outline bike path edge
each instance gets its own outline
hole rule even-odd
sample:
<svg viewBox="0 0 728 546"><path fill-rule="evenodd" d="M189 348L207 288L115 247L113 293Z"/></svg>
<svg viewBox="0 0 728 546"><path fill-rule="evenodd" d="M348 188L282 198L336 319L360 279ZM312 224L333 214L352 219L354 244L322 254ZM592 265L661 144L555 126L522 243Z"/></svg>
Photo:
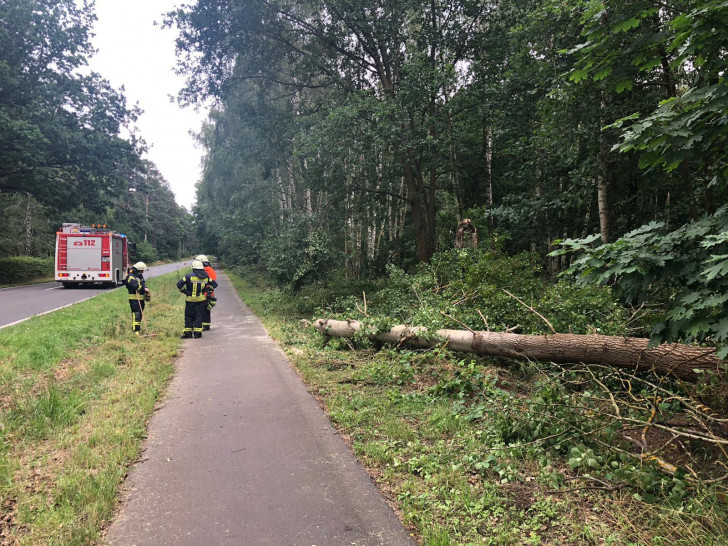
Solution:
<svg viewBox="0 0 728 546"><path fill-rule="evenodd" d="M119 513L105 535L105 545L298 545L309 546L348 545L414 545L412 539L290 365L283 353L269 336L255 315L243 304L225 273L219 272L218 303L212 313L212 329L199 340L185 340L182 354L176 364L177 370L161 407L151 418L143 453L125 481Z"/></svg>

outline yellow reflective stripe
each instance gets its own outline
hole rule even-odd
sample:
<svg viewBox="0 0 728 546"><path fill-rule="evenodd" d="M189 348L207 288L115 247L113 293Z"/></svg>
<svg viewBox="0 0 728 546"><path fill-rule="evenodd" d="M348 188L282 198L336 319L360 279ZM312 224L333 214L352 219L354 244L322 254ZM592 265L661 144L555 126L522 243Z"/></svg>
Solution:
<svg viewBox="0 0 728 546"><path fill-rule="evenodd" d="M193 276L189 279L192 283L193 288L191 296L198 299L201 294L203 286L202 286L206 279ZM196 299L192 301L200 301L202 300Z"/></svg>

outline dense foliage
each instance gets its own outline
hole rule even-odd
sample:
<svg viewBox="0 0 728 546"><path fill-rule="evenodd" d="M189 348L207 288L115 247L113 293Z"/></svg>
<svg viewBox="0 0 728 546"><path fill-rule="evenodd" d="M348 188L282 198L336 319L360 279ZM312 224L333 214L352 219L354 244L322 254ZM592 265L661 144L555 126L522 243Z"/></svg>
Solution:
<svg viewBox="0 0 728 546"><path fill-rule="evenodd" d="M588 246L589 240L567 240L562 243L565 252L584 252L566 273L578 273L581 284L613 284L626 302L640 305L649 302L664 304L667 311L664 317L653 326L651 334L655 341L672 341L682 339L720 344L719 355L724 358L728 355L728 252L728 209L723 207L713 215L707 215L670 232L663 223L654 222L627 234L615 242L593 249Z"/></svg>
<svg viewBox="0 0 728 546"><path fill-rule="evenodd" d="M554 283L544 271L538 255L527 253L511 256L495 252L486 252L461 249L436 254L430 263L421 265L416 272L409 274L391 265L386 278L376 286L369 286L367 291L353 296L332 298L327 311L348 319L356 319L385 328L397 324L424 326L433 329L445 328L520 332L526 334L543 334L551 332L551 327L562 333L619 335L628 333L627 315L622 306L615 302L609 289L591 286L578 287L568 281Z"/></svg>
<svg viewBox="0 0 728 546"><path fill-rule="evenodd" d="M35 279L46 279L54 275L54 264L52 258L15 257L13 258L0 258L0 284L22 284Z"/></svg>
<svg viewBox="0 0 728 546"><path fill-rule="evenodd" d="M512 0L379 2L200 0L169 14L167 23L181 29L178 47L188 82L180 97L189 103L214 98L218 106L199 138L207 152L197 208L199 234L210 247L231 263L263 265L281 282L295 288L343 269L349 278L382 275L389 263L405 270L452 246L458 220L469 216L480 231L481 246L514 254L526 251L546 255L560 239L578 240L598 232L601 243L610 243L641 226L657 221L689 247L687 225L706 213L712 216L727 200L725 70L726 4L719 1L693 0L668 2L601 0L567 3L545 0L527 3ZM669 338L712 339L707 330L694 325L679 326ZM551 275L569 267L573 258L562 253L545 260L543 266ZM649 278L669 279L673 273L657 265ZM706 248L704 262L724 252L716 245ZM726 272L719 268L710 280L720 283Z"/></svg>
<svg viewBox="0 0 728 546"><path fill-rule="evenodd" d="M99 75L86 69L87 59L93 52L88 38L94 21L93 2L68 0L7 0L0 5L0 213L5 221L0 239L0 256L46 256L53 253L55 232L63 222L106 223L115 229L126 232L133 242L142 242L151 237L152 250L147 255L177 256L181 244L191 233L191 216L177 205L166 183L153 167L142 160L143 142L136 137L133 124L139 112L127 106L124 96ZM146 203L127 194L131 187L151 197L148 215Z"/></svg>

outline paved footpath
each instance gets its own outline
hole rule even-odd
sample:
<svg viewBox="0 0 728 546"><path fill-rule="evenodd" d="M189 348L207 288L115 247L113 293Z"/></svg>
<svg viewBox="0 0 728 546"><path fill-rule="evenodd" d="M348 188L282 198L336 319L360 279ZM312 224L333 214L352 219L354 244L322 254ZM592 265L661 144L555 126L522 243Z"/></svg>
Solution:
<svg viewBox="0 0 728 546"><path fill-rule="evenodd" d="M106 543L113 545L281 545L325 546L334 545L413 545L410 537L355 458L253 313L242 303L225 274L219 273L218 304L212 314L212 329L199 340L187 339L164 405L152 416L144 452L126 480L120 513L106 534Z"/></svg>

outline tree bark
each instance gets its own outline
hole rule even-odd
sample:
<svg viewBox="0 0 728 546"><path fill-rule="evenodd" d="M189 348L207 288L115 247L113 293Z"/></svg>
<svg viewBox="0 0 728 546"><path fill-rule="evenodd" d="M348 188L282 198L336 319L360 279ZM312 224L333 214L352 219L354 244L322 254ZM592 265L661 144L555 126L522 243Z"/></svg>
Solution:
<svg viewBox="0 0 728 546"><path fill-rule="evenodd" d="M559 363L603 364L615 367L673 377L686 381L695 382L700 375L695 370L720 372L720 365L724 362L715 355L715 349L683 344L665 344L649 349L647 338L632 338L615 336L564 334L538 335L525 335L485 331L437 330L434 335L428 335L427 328L399 325L384 333L372 333L368 337L373 340L422 348L429 348L444 342L453 350L475 353L481 355ZM360 322L319 319L315 322L315 328L327 336L352 337L363 328Z"/></svg>
<svg viewBox="0 0 728 546"><path fill-rule="evenodd" d="M484 114L483 119L483 157L485 164L485 195L488 213L488 226L491 236L494 230L494 219L492 213L494 206L492 170L493 142L492 132Z"/></svg>
<svg viewBox="0 0 728 546"><path fill-rule="evenodd" d="M600 231L602 243L607 244L610 238L610 218L609 203L608 199L610 174L608 162L608 156L611 148L606 131L603 127L606 123L606 115L607 101L606 97L602 96L600 107L600 123L599 148L597 160L598 170L598 207L600 223Z"/></svg>
<svg viewBox="0 0 728 546"><path fill-rule="evenodd" d="M421 193L422 184L417 172L409 164L405 163L404 166L407 189L408 199L411 205L413 225L415 232L417 248L417 255L419 263L424 263L429 262L431 255L431 250L428 238L428 231L426 212L426 205L423 201Z"/></svg>

